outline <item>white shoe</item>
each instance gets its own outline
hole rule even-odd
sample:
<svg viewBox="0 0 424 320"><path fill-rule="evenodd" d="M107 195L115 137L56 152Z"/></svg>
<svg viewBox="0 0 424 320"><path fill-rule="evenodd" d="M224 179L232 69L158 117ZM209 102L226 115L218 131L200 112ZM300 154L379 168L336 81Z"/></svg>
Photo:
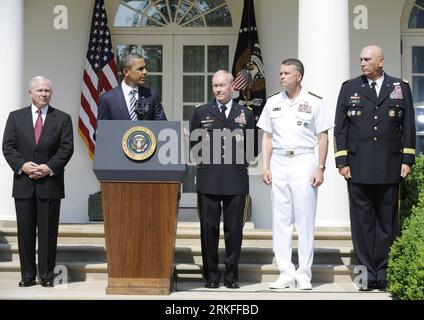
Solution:
<svg viewBox="0 0 424 320"><path fill-rule="evenodd" d="M293 287L295 286L295 281L294 279L289 277L286 275L280 275L276 281L271 283L269 286L269 288L274 289L283 289Z"/></svg>
<svg viewBox="0 0 424 320"><path fill-rule="evenodd" d="M301 290L312 290L312 286L310 282L311 281L303 280L298 280L297 283L297 288Z"/></svg>

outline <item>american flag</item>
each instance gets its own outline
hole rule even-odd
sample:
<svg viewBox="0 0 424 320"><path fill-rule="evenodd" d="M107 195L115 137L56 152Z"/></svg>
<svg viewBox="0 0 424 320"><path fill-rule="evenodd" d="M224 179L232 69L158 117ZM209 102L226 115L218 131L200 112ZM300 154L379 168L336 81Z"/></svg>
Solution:
<svg viewBox="0 0 424 320"><path fill-rule="evenodd" d="M111 41L110 33L107 22L107 17L104 4L104 0L95 0L94 8L92 17L91 28L86 58L82 84L81 101L80 111L78 125L78 130L81 137L89 149L90 158L93 158L95 147L95 142L93 136L96 130L99 97L102 92L107 91L118 85L117 66L114 57Z"/></svg>
<svg viewBox="0 0 424 320"><path fill-rule="evenodd" d="M251 76L249 71L245 69L242 69L237 75L237 76L235 80L235 85L234 89L237 90L244 90L251 86L252 82Z"/></svg>

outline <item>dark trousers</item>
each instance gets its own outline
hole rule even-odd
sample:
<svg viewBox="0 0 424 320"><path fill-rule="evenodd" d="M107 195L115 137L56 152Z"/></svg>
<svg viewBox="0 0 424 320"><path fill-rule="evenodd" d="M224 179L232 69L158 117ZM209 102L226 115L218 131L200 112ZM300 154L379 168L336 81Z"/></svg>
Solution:
<svg viewBox="0 0 424 320"><path fill-rule="evenodd" d="M19 253L22 279L28 281L36 279L36 233L38 229L38 274L40 279L45 280L53 280L53 272L55 267L57 243L60 203L60 199L41 199L35 195L29 199L15 199L15 205L17 217L18 241Z"/></svg>
<svg viewBox="0 0 424 320"><path fill-rule="evenodd" d="M221 273L218 267L219 261L218 255L219 235L219 230L221 211L221 200L223 205L223 210L224 232L226 257L224 262L225 264L224 281L230 283L238 281L238 265L240 256L242 240L243 222L246 199L246 195L219 195L203 194L199 193L198 195L201 226L201 241L203 264L203 270L206 281L211 282L219 282Z"/></svg>
<svg viewBox="0 0 424 320"><path fill-rule="evenodd" d="M398 230L398 221L397 217L398 209L398 200L399 184L381 184L371 185L348 182L348 186L350 203L350 213L352 238L354 249L358 264L367 267L369 280L386 280L387 274L388 254L391 246L396 238Z"/></svg>

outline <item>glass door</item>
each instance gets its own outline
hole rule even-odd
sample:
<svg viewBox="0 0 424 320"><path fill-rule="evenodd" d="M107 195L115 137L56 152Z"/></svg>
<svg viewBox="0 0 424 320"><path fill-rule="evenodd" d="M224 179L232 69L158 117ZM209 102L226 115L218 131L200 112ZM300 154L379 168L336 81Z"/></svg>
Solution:
<svg viewBox="0 0 424 320"><path fill-rule="evenodd" d="M212 75L219 69L223 69L231 71L232 65L232 61L237 41L237 35L190 35L190 37L179 35L174 35L174 120L179 120L183 121L183 128L188 131L191 118L195 106L214 99L211 86ZM196 207L196 166L188 160L188 169L185 176L182 187L182 195L180 203L180 207Z"/></svg>

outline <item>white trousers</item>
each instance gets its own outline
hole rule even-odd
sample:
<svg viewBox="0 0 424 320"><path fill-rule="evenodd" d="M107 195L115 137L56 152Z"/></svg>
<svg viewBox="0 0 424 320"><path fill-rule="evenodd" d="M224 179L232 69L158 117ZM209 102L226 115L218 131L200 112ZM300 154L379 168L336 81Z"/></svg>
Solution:
<svg viewBox="0 0 424 320"><path fill-rule="evenodd" d="M314 230L317 196L317 188L312 187L311 182L312 175L317 166L314 153L306 153L290 157L273 153L270 163L270 169L272 176L272 182L271 195L273 218L273 246L277 264L281 274L285 274L297 280L302 280L311 281L312 276L311 271L314 252ZM298 236L298 252L299 266L297 270L291 260L292 252L292 239L293 223L295 223Z"/></svg>

